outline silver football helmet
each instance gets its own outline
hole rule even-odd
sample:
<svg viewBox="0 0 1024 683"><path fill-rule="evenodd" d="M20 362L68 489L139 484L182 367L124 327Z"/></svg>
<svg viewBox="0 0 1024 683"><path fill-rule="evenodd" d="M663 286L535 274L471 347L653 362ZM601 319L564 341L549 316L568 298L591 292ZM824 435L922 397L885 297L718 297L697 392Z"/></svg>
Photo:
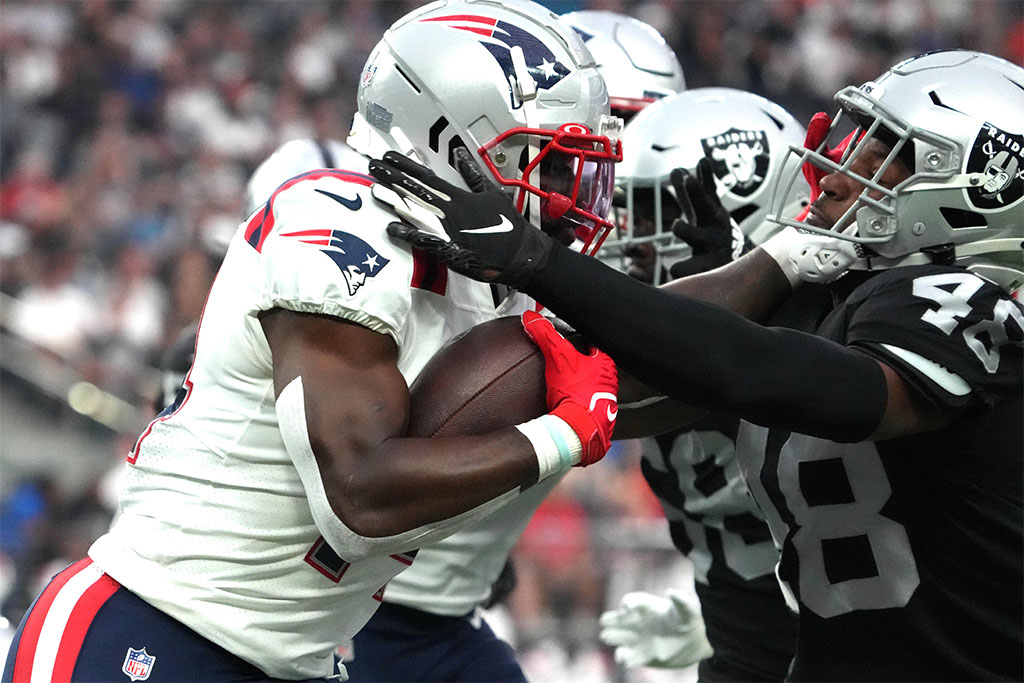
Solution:
<svg viewBox="0 0 1024 683"><path fill-rule="evenodd" d="M617 233L606 241L601 258L641 279L662 283L672 263L689 257L691 249L671 233L671 224L681 214L669 176L676 167L693 171L702 156L711 159L718 196L738 227L734 234L734 254L739 254L745 239L757 245L780 228L766 221L774 180L783 173L783 164L791 145L802 145L806 130L782 107L756 94L728 88L698 88L673 95L647 107L630 122L623 133L624 159L617 169L618 194ZM787 198L787 215L798 215L807 201L807 184L794 184ZM789 164L799 172L799 163L793 159Z"/></svg>
<svg viewBox="0 0 1024 683"><path fill-rule="evenodd" d="M461 145L469 149L500 184L508 188L522 213L535 224L570 241L577 234L596 244L612 225L606 218L614 184L614 165L621 157L621 121L610 116L607 90L590 53L578 35L554 13L529 0L454 0L430 3L398 20L386 33L367 59L357 93L358 110L347 143L369 157L378 158L391 149L421 161L446 181L466 187L453 162L453 150Z"/></svg>
<svg viewBox="0 0 1024 683"><path fill-rule="evenodd" d="M675 53L658 31L648 24L623 14L609 11L582 10L563 14L562 18L577 31L592 54L608 88L612 113L627 121L639 111L654 101L684 90L686 86L682 68Z"/></svg>
<svg viewBox="0 0 1024 683"><path fill-rule="evenodd" d="M903 61L872 82L839 91L835 97L841 109L830 130L832 144L854 125L853 143L836 161L825 156L830 140L826 139L816 151L793 146L794 156L830 173L840 173L865 186L855 202L832 226L797 225L804 229L854 242L861 257L854 268L872 270L929 262L959 263L1014 292L1024 281L1024 69L1004 60L975 51L957 50L930 53ZM850 169L874 138L892 150L870 178ZM909 168L911 175L889 188L880 179L898 158ZM795 225L784 213L774 220L787 225Z"/></svg>

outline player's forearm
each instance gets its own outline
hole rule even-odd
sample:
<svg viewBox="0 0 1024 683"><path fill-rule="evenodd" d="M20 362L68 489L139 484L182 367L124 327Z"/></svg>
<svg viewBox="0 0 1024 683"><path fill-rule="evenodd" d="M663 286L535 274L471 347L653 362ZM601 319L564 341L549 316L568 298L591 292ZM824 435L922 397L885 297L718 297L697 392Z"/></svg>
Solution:
<svg viewBox="0 0 1024 683"><path fill-rule="evenodd" d="M792 289L786 277L773 259L761 249L754 249L738 259L713 270L668 282L660 288L674 295L685 296L718 305L755 322L766 322L791 293Z"/></svg>
<svg viewBox="0 0 1024 683"><path fill-rule="evenodd" d="M788 281L771 257L759 249L719 268L672 281L662 286L661 290L676 296L685 296L716 304L756 322L763 322L771 316L792 291ZM615 439L623 439L660 434L690 424L707 411L666 397L659 401L654 400L660 393L630 377L627 373L620 373L620 411L616 426Z"/></svg>
<svg viewBox="0 0 1024 683"><path fill-rule="evenodd" d="M454 518L505 494L536 482L538 472L537 457L529 440L515 428L507 428L486 435L476 436L389 439L380 444L375 453L360 459L363 464L354 474L347 468L337 468L337 476L325 475L325 484L331 492L332 506L348 526L362 535L373 537L397 534Z"/></svg>
<svg viewBox="0 0 1024 683"><path fill-rule="evenodd" d="M440 539L475 521L517 494L518 487L535 481L540 467L530 440L513 427L480 437L354 439L338 433L334 439L322 428L311 438L302 379L297 377L282 390L276 403L282 438L299 476L316 526L337 554L349 561L407 551Z"/></svg>
<svg viewBox="0 0 1024 683"><path fill-rule="evenodd" d="M880 421L886 400L886 382L877 363L865 355L820 338L788 330L763 327L714 305L648 287L593 260L558 246L547 265L537 273L526 291L612 356L623 369L674 399L709 409L733 411L752 421L843 441L857 441L870 434Z"/></svg>

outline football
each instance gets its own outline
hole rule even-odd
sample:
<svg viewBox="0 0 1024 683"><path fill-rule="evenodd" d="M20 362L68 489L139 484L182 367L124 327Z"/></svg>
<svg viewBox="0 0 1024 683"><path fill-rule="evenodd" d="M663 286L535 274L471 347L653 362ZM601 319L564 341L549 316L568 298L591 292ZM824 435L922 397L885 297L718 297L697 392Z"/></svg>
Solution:
<svg viewBox="0 0 1024 683"><path fill-rule="evenodd" d="M544 362L541 352L525 333L519 316L508 316L481 323L447 344L429 361L410 389L411 398L409 436L420 437L482 434L533 419L547 412L545 397Z"/></svg>

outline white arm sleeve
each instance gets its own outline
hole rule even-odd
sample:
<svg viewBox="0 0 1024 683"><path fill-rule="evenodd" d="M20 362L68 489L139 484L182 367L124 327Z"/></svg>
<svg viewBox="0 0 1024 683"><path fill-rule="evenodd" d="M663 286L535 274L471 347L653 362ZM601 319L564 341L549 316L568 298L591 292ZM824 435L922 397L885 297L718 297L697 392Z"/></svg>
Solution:
<svg viewBox="0 0 1024 683"><path fill-rule="evenodd" d="M353 532L334 513L325 491L317 462L309 441L304 408L304 395L301 377L297 377L284 388L276 402L276 407L282 438L302 482L313 518L322 535L336 553L349 561L409 551L440 540L480 519L518 495L518 488L452 518L429 524L396 535L381 537L366 537Z"/></svg>

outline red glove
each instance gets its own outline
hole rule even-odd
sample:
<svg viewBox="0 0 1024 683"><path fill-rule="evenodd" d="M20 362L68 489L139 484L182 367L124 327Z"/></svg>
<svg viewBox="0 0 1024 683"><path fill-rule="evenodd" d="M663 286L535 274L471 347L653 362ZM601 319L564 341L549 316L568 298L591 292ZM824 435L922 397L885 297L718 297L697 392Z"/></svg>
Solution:
<svg viewBox="0 0 1024 683"><path fill-rule="evenodd" d="M521 316L525 332L540 349L544 357L547 389L547 402L550 413L564 420L577 435L582 445L581 467L599 461L609 449L618 409L617 402L618 379L615 364L607 354L596 349L587 354L581 353L567 340L556 331L548 319L533 311L527 311Z"/></svg>
<svg viewBox="0 0 1024 683"><path fill-rule="evenodd" d="M816 150L827 138L832 122L831 116L823 112L817 112L808 124L804 147L810 150ZM803 164L802 171L810 187L810 200L812 203L821 195L820 180L831 172L827 170L819 168L808 161ZM820 154L838 164L857 131L853 131L833 149L823 148ZM805 220L809 207L800 214L797 220Z"/></svg>

